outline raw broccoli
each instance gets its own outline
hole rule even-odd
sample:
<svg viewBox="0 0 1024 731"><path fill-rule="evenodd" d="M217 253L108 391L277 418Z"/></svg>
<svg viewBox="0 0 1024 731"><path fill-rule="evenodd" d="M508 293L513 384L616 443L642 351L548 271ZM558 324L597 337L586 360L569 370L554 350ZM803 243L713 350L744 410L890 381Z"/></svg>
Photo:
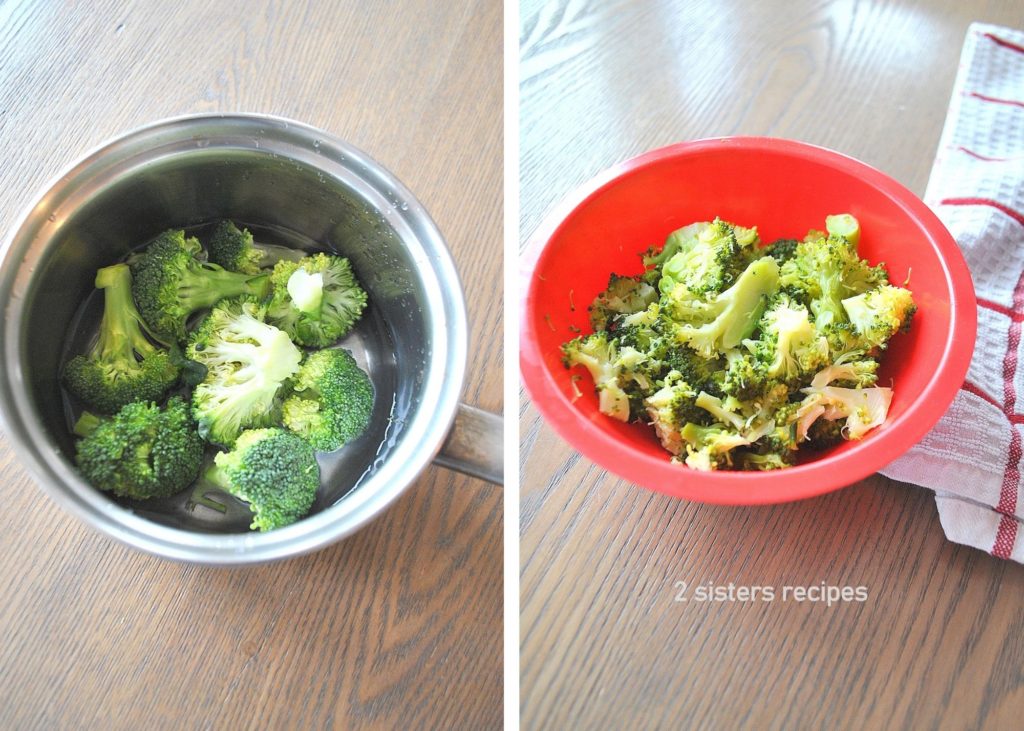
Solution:
<svg viewBox="0 0 1024 731"><path fill-rule="evenodd" d="M269 531L292 524L306 515L313 504L320 482L318 465L311 445L300 437L282 428L266 428L245 431L238 438L231 452L219 452L214 459L214 464L205 474L206 480L217 488L247 503L253 514L251 528L261 531ZM201 491L205 496L206 486Z"/></svg>
<svg viewBox="0 0 1024 731"><path fill-rule="evenodd" d="M347 258L320 253L305 257L298 262L280 261L275 265L272 275L273 296L268 311L268 321L285 331L299 345L322 348L331 345L348 332L360 317L367 301L366 294L357 282Z"/></svg>
<svg viewBox="0 0 1024 731"><path fill-rule="evenodd" d="M644 310L657 299L657 292L652 286L638 277L627 277L611 274L606 290L599 294L589 308L590 320L594 330L606 330L617 315L630 315Z"/></svg>
<svg viewBox="0 0 1024 731"><path fill-rule="evenodd" d="M230 446L244 429L271 425L279 422L287 382L299 369L302 354L285 333L264 321L265 307L250 296L220 302L213 308L194 333L187 348L187 356L207 368L206 378L195 387L192 398L193 414L197 421L201 435L209 441Z"/></svg>
<svg viewBox="0 0 1024 731"><path fill-rule="evenodd" d="M232 221L224 220L217 224L207 244L209 261L233 272L239 272L251 275L261 274L261 269L271 267L281 260L298 261L306 255L304 251L281 246L265 244L255 244L251 232L247 229L239 229Z"/></svg>
<svg viewBox="0 0 1024 731"><path fill-rule="evenodd" d="M757 231L736 226L716 218L713 223L700 231L696 238L696 243L674 255L663 264L658 287L662 294L672 294L674 298L715 295L729 287L746 268L757 245Z"/></svg>
<svg viewBox="0 0 1024 731"><path fill-rule="evenodd" d="M104 310L97 341L87 354L74 356L65 366L63 377L66 387L92 409L110 415L130 402L160 400L176 381L180 370L167 352L151 343L146 336L148 329L132 299L132 277L128 265L119 264L98 270L94 285L104 291Z"/></svg>
<svg viewBox="0 0 1024 731"><path fill-rule="evenodd" d="M77 443L76 462L83 475L93 486L120 496L141 499L169 496L187 487L198 475L203 455L203 444L184 400L175 395L162 410L154 402L134 402L123 407L112 418L104 419L85 412L76 425L75 432L84 438Z"/></svg>
<svg viewBox="0 0 1024 731"><path fill-rule="evenodd" d="M182 230L167 230L150 244L143 253L130 259L134 297L145 320L157 335L165 339L183 342L186 337L186 321L192 313L211 306L222 299L246 294L261 297L266 295L270 286L269 275L256 276L228 271L217 265L202 261L202 248L198 240L192 237L186 238Z"/></svg>
<svg viewBox="0 0 1024 731"><path fill-rule="evenodd" d="M767 301L777 290L779 279L779 267L770 256L755 260L749 265L732 287L707 302L690 302L685 307L686 319L675 328L675 336L678 342L688 345L705 358L711 358L740 344L756 327Z"/></svg>
<svg viewBox="0 0 1024 731"><path fill-rule="evenodd" d="M886 348L889 340L896 332L909 326L910 320L916 311L911 293L905 289L889 285L884 285L880 287L842 301L842 305L861 342L862 347L866 350Z"/></svg>
<svg viewBox="0 0 1024 731"><path fill-rule="evenodd" d="M373 409L374 393L372 384L366 373L361 370L349 352L339 349L328 349L307 354L296 376L292 394L285 401L283 407L283 422L286 427L309 441L314 448L321 451L332 451L358 437L368 426Z"/></svg>

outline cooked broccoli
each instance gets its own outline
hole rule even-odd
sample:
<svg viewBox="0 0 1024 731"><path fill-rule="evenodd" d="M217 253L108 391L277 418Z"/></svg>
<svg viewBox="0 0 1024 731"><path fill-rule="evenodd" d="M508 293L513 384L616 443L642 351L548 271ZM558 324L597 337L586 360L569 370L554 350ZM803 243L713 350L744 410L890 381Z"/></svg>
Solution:
<svg viewBox="0 0 1024 731"><path fill-rule="evenodd" d="M76 462L83 475L93 486L120 496L141 499L169 496L184 489L198 476L203 454L203 444L184 400L176 396L170 399L163 410L154 402L134 402L122 407L112 418L100 418L87 412L83 414L75 428L76 434L83 437L77 444Z"/></svg>
<svg viewBox="0 0 1024 731"><path fill-rule="evenodd" d="M186 321L194 312L211 306L223 299L246 294L261 297L266 295L270 286L269 275L254 277L247 274L232 272L202 260L202 248L198 240L192 237L186 238L182 230L168 230L161 234L140 254L130 259L133 282L132 291L145 321L157 335L167 340L182 342L186 339Z"/></svg>
<svg viewBox="0 0 1024 731"><path fill-rule="evenodd" d="M568 368L581 364L590 372L599 393L599 408L601 412L623 422L628 421L631 413L629 397L618 380L620 368L615 365L618 355L616 342L604 331L599 331L590 335L576 338L562 345L563 363Z"/></svg>
<svg viewBox="0 0 1024 731"><path fill-rule="evenodd" d="M731 287L708 302L694 302L685 308L688 317L675 328L675 337L681 343L687 344L703 357L710 358L729 349L734 348L750 335L757 325L767 301L777 290L779 279L779 267L771 257L764 257L751 263Z"/></svg>
<svg viewBox="0 0 1024 731"><path fill-rule="evenodd" d="M320 253L305 257L299 261L280 261L275 265L272 275L273 296L268 311L268 321L286 332L299 345L323 348L334 343L349 331L359 318L367 302L366 294L357 282L347 258Z"/></svg>
<svg viewBox="0 0 1024 731"><path fill-rule="evenodd" d="M758 340L745 343L755 357L763 367L764 373L770 378L787 383L796 381L805 374L813 374L829 363L829 349L827 339L819 333L811 322L806 308L782 294L776 297L768 307L759 324L761 336Z"/></svg>
<svg viewBox="0 0 1024 731"><path fill-rule="evenodd" d="M281 407L288 380L299 370L302 354L285 333L264 321L265 307L251 296L218 302L193 334L187 349L187 356L207 368L206 378L195 387L192 398L193 413L203 437L209 441L229 447L244 429L280 423Z"/></svg>
<svg viewBox="0 0 1024 731"><path fill-rule="evenodd" d="M644 310L657 299L657 292L652 286L638 277L626 277L612 274L606 290L599 294L589 308L590 320L594 330L606 330L615 316L633 314Z"/></svg>
<svg viewBox="0 0 1024 731"><path fill-rule="evenodd" d="M658 287L661 293L678 298L696 295L705 296L718 294L731 285L746 268L757 245L757 234L755 229L747 229L733 225L716 218L713 223L704 228L697 234L695 243L675 254L663 264Z"/></svg>
<svg viewBox="0 0 1024 731"><path fill-rule="evenodd" d="M798 245L794 256L782 264L779 280L782 288L799 303L805 306L813 313L816 328L824 333L830 325L847 322L847 318L842 303L844 299L888 283L887 275L883 265L872 267L859 258L855 247L846 238L830 236L803 242Z"/></svg>
<svg viewBox="0 0 1024 731"><path fill-rule="evenodd" d="M696 470L707 471L732 466L731 451L738 447L748 445L749 441L720 423L709 426L700 426L691 423L686 425L679 434L685 443L687 456L685 460L686 465Z"/></svg>
<svg viewBox="0 0 1024 731"><path fill-rule="evenodd" d="M207 246L209 261L222 267L227 270L252 275L261 274L261 269L271 267L281 260L298 261L307 255L304 251L283 246L254 243L253 236L248 229L239 229L232 221L224 220L218 223L210 237Z"/></svg>
<svg viewBox="0 0 1024 731"><path fill-rule="evenodd" d="M911 294L908 290L890 285L884 285L880 287L842 301L842 305L862 344L865 349L884 349L893 335L909 325L910 320L916 311Z"/></svg>
<svg viewBox="0 0 1024 731"><path fill-rule="evenodd" d="M892 390L877 387L878 353L898 329L905 328L914 309L909 292L889 286L884 266L871 267L856 254L861 228L854 217L844 214L826 218L826 232L810 230L803 240L781 239L759 250L756 229L744 229L722 221L696 223L672 232L661 251L649 250L643 258L648 271L638 277L611 277L608 288L590 308L595 334L582 335L562 346L566 366L585 365L595 382L601 411L621 421L639 419L652 425L665 450L694 469L776 469L795 464L800 443L824 447L838 437L857 439L885 420ZM657 292L645 290L645 285L657 285Z"/></svg>
<svg viewBox="0 0 1024 731"><path fill-rule="evenodd" d="M304 439L282 428L265 428L245 431L238 438L231 452L219 452L214 459L214 464L205 474L206 480L217 488L247 503L253 514L251 528L261 531L270 531L296 522L309 512L320 484L319 467L312 448ZM199 502L204 497L207 488L203 486L200 490Z"/></svg>
<svg viewBox="0 0 1024 731"><path fill-rule="evenodd" d="M118 264L98 270L95 281L96 287L104 291L104 310L97 340L87 354L74 356L65 366L63 380L68 390L91 408L105 414L111 414L130 402L160 400L176 381L180 370L167 352L151 343L146 336L148 329L132 299L132 277L128 265Z"/></svg>
<svg viewBox="0 0 1024 731"><path fill-rule="evenodd" d="M773 257L780 266L795 256L797 247L800 242L795 239L778 239L762 248L760 254Z"/></svg>
<svg viewBox="0 0 1024 731"><path fill-rule="evenodd" d="M351 354L340 348L312 352L306 356L295 378L292 394L285 401L283 407L283 422L286 427L308 440L315 449L322 451L333 451L359 436L369 424L374 402L374 390L369 377L358 366Z"/></svg>

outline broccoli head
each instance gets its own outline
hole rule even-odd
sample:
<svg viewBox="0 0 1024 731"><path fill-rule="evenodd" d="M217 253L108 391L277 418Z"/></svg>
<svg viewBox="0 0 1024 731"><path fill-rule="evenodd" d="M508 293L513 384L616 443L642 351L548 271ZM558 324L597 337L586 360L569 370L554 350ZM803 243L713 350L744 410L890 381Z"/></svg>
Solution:
<svg viewBox="0 0 1024 731"><path fill-rule="evenodd" d="M889 285L884 285L880 287L842 301L842 305L864 349L869 350L886 348L889 340L897 331L907 327L916 310L911 293L905 289Z"/></svg>
<svg viewBox="0 0 1024 731"><path fill-rule="evenodd" d="M671 232L660 250L653 247L644 252L641 256L646 271L644 275L645 280L652 284L656 284L661 275L661 268L667 261L679 253L684 252L697 245L699 235L713 224L709 222L697 222Z"/></svg>
<svg viewBox="0 0 1024 731"><path fill-rule="evenodd" d="M254 243L252 234L246 229L239 229L232 221L224 220L217 224L207 244L209 260L229 271L257 275L261 273L261 268L273 267L280 260L298 261L306 255L302 250L280 246Z"/></svg>
<svg viewBox="0 0 1024 731"><path fill-rule="evenodd" d="M214 459L214 464L205 475L208 482L227 493L247 503L253 514L251 528L261 531L269 531L289 525L304 517L312 506L320 484L318 464L312 447L304 439L282 428L265 428L245 431L240 435L231 451L218 453Z"/></svg>
<svg viewBox="0 0 1024 731"><path fill-rule="evenodd" d="M797 247L800 242L794 239L777 239L760 250L759 254L770 256L775 259L780 266L795 256Z"/></svg>
<svg viewBox="0 0 1024 731"><path fill-rule="evenodd" d="M673 293L676 298L695 295L705 296L718 294L731 285L744 270L749 262L757 244L756 230L742 228L716 218L714 222L701 230L692 246L675 254L663 264L658 287L662 294Z"/></svg>
<svg viewBox="0 0 1024 731"><path fill-rule="evenodd" d="M207 368L206 378L194 388L192 399L193 412L203 437L218 444L231 445L244 429L270 425L279 421L282 403L289 379L299 370L302 354L283 331L264 322L265 308L252 297L243 297L218 303L210 312L193 335L187 349L187 356Z"/></svg>
<svg viewBox="0 0 1024 731"><path fill-rule="evenodd" d="M753 332L764 310L766 302L777 291L779 280L779 267L772 257L764 257L751 263L731 287L705 303L693 302L685 308L686 319L674 328L674 335L678 342L688 345L704 358L711 358L737 346Z"/></svg>
<svg viewBox="0 0 1024 731"><path fill-rule="evenodd" d="M123 407L111 418L99 418L86 412L75 427L76 434L83 437L77 444L76 461L80 471L93 486L119 496L141 499L171 496L188 486L198 475L203 455L203 444L184 400L176 396L170 399L163 410L152 402L134 402Z"/></svg>
<svg viewBox="0 0 1024 731"><path fill-rule="evenodd" d="M578 337L562 345L563 362L568 369L576 365L582 365L589 371L599 395L599 410L603 413L623 422L629 421L631 413L629 397L619 381L620 367L616 365L618 354L617 342L604 331L599 331L590 335Z"/></svg>
<svg viewBox="0 0 1024 731"><path fill-rule="evenodd" d="M286 332L299 345L322 348L333 344L350 330L360 317L367 301L366 294L357 281L347 258L319 253L294 261L280 261L275 265L272 275L273 296L268 311L268 321Z"/></svg>
<svg viewBox="0 0 1024 731"><path fill-rule="evenodd" d="M836 235L803 242L798 245L794 256L783 264L780 271L780 285L789 295L813 312L815 325L821 331L825 333L827 326L848 321L842 305L844 299L888 283L887 275L883 264L872 267L858 257L856 247L847 239Z"/></svg>
<svg viewBox="0 0 1024 731"><path fill-rule="evenodd" d="M827 339L819 334L810 320L808 310L782 293L774 299L765 312L759 324L761 336L757 341L751 341L748 346L756 359L761 363L767 376L782 382L793 383L805 374L817 372L828 363L829 351Z"/></svg>
<svg viewBox="0 0 1024 731"><path fill-rule="evenodd" d="M374 392L370 379L346 350L330 349L313 352L307 355L295 377L292 395L285 400L283 407L283 420L286 427L306 439L318 451L332 451L361 435L369 423L373 408Z"/></svg>
<svg viewBox="0 0 1024 731"><path fill-rule="evenodd" d="M189 316L198 310L210 307L222 299L244 295L266 296L270 284L268 275L253 277L247 274L228 271L220 266L202 261L203 252L199 241L193 237L186 238L182 230L168 230L156 238L143 253L133 257L130 261L133 278L133 294L145 321L159 337L183 343L186 338L186 322Z"/></svg>
<svg viewBox="0 0 1024 731"><path fill-rule="evenodd" d="M180 370L167 352L151 343L146 336L148 330L132 299L132 277L128 265L118 264L98 270L95 281L96 287L104 290L104 310L97 340L87 354L74 356L65 366L63 377L66 388L92 409L105 414L111 414L130 402L160 400L176 382Z"/></svg>
<svg viewBox="0 0 1024 731"><path fill-rule="evenodd" d="M589 308L590 320L594 330L606 330L616 316L633 314L644 310L657 299L657 292L652 286L638 277L628 277L612 274L606 290L599 294Z"/></svg>
<svg viewBox="0 0 1024 731"><path fill-rule="evenodd" d="M721 424L713 424L709 426L701 426L691 423L682 428L680 435L685 444L686 452L685 464L691 468L702 471L709 471L732 466L731 451L735 448L748 445L750 441Z"/></svg>
<svg viewBox="0 0 1024 731"><path fill-rule="evenodd" d="M709 413L695 404L697 393L682 377L678 371L672 371L665 379L664 386L646 398L643 402L648 416L663 447L674 455L682 455L685 446L679 433L689 423L704 425L711 424L711 419Z"/></svg>

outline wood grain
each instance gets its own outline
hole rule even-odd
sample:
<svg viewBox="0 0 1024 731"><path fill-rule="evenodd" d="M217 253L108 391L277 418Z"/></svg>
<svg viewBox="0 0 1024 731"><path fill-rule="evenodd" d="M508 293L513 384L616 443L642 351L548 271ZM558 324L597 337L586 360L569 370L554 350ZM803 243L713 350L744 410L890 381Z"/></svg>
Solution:
<svg viewBox="0 0 1024 731"><path fill-rule="evenodd" d="M930 492L875 476L838 493L800 503L764 508L727 508L686 503L642 490L596 467L558 439L524 398L521 403L521 715L523 728L1018 728L1024 708L1023 567L945 541ZM521 244L525 244L546 213L572 189L614 162L667 143L713 135L760 134L793 138L838 149L883 169L920 195L931 169L967 25L974 20L1021 26L1024 18L1020 4L929 2L537 2L526 0L521 11ZM868 600L831 605L782 599L783 586L866 586ZM772 586L774 601L695 602L694 586Z"/></svg>
<svg viewBox="0 0 1024 731"><path fill-rule="evenodd" d="M354 537L314 555L264 567L225 570L176 565L140 555L89 531L42 496L13 455L9 441L0 437L0 581L5 587L0 615L0 729L498 728L502 717L502 492L491 485L431 467L383 517ZM0 3L0 142L6 157L0 172L0 228L7 231L49 178L100 141L159 118L193 112L254 111L288 116L328 130L371 154L415 191L448 239L464 282L470 313L472 351L464 399L487 410L501 411L503 309L494 302L502 287L502 14L499 2L249 2L8 2Z"/></svg>

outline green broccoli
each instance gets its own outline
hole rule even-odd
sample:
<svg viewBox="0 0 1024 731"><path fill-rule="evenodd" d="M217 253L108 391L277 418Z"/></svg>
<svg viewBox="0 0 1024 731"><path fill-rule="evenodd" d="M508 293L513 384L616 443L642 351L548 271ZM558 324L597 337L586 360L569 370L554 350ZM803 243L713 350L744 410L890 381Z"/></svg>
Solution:
<svg viewBox="0 0 1024 731"><path fill-rule="evenodd" d="M319 469L313 449L304 439L282 428L266 428L245 431L238 438L231 452L219 452L214 459L214 464L205 474L206 480L215 487L247 503L253 514L251 528L261 531L269 531L292 524L307 515L314 502L320 484ZM197 489L194 501L209 504L205 495L210 488L204 485Z"/></svg>
<svg viewBox="0 0 1024 731"><path fill-rule="evenodd" d="M667 238L663 246L660 250L653 246L641 255L646 272L643 278L651 284L656 284L661 275L661 269L664 264L678 253L685 252L697 245L699 235L713 224L709 222L697 222L673 231Z"/></svg>
<svg viewBox="0 0 1024 731"><path fill-rule="evenodd" d="M676 298L691 296L706 296L718 294L731 285L746 268L757 245L757 230L742 228L716 218L714 222L697 235L695 244L677 253L663 264L658 285L659 291L665 295L671 294Z"/></svg>
<svg viewBox="0 0 1024 731"><path fill-rule="evenodd" d="M331 345L347 333L359 319L367 301L366 294L357 282L347 258L320 253L305 257L299 261L280 261L275 265L272 275L273 296L268 311L268 321L286 332L299 345L322 348Z"/></svg>
<svg viewBox="0 0 1024 731"><path fill-rule="evenodd" d="M222 299L243 295L266 296L270 285L269 275L254 276L228 271L219 266L202 261L202 248L198 240L192 237L186 238L182 230L168 230L155 239L144 252L130 259L133 282L132 292L146 323L160 338L182 342L186 339L186 321L194 312L211 306Z"/></svg>
<svg viewBox="0 0 1024 731"><path fill-rule="evenodd" d="M589 371L599 395L599 410L603 413L623 422L629 421L631 413L629 396L623 388L618 379L621 370L616 364L618 353L617 342L604 331L598 331L591 335L578 337L562 345L563 362L568 369L576 365L582 365Z"/></svg>
<svg viewBox="0 0 1024 731"><path fill-rule="evenodd" d="M644 310L657 299L657 292L652 286L638 277L628 277L611 274L606 290L600 293L589 307L590 320L594 330L607 330L616 316L633 314Z"/></svg>
<svg viewBox="0 0 1024 731"><path fill-rule="evenodd" d="M842 301L842 305L863 347L867 350L886 348L889 340L895 333L907 327L916 310L911 293L905 289L889 285L884 285L880 287Z"/></svg>
<svg viewBox="0 0 1024 731"><path fill-rule="evenodd" d="M372 384L366 373L360 369L351 354L340 348L312 352L307 355L296 375L292 393L285 401L283 407L283 420L286 427L309 441L314 448L321 451L332 451L358 437L368 426L373 409L374 393Z"/></svg>
<svg viewBox="0 0 1024 731"><path fill-rule="evenodd" d="M76 424L75 433L83 437L76 447L76 462L83 475L93 486L119 496L141 499L165 497L181 491L197 478L203 455L203 444L184 400L176 396L170 399L163 410L152 402L134 402L123 407L112 418L104 419L85 412Z"/></svg>
<svg viewBox="0 0 1024 731"><path fill-rule="evenodd" d="M193 412L203 438L229 447L244 429L280 423L281 407L289 379L299 370L302 354L285 333L264 321L265 307L251 296L218 302L194 332L187 349L187 356L207 368L206 378L195 387L192 398Z"/></svg>
<svg viewBox="0 0 1024 731"><path fill-rule="evenodd" d="M800 242L795 239L777 239L760 250L759 254L770 256L781 266L787 261L795 256L797 248Z"/></svg>
<svg viewBox="0 0 1024 731"><path fill-rule="evenodd" d="M784 294L780 294L774 299L765 312L759 324L761 336L757 341L747 341L747 346L763 366L765 375L779 381L793 383L805 374L817 372L829 362L829 349L827 339L818 332L810 321L807 309Z"/></svg>
<svg viewBox="0 0 1024 731"><path fill-rule="evenodd" d="M663 447L674 455L680 456L684 450L684 442L679 434L688 423L700 425L709 425L712 421L708 412L695 404L697 393L683 378L679 371L672 371L665 379L663 387L653 393L644 400L644 405L651 422Z"/></svg>
<svg viewBox="0 0 1024 731"><path fill-rule="evenodd" d="M248 229L239 229L232 221L224 220L218 223L210 237L207 246L209 261L230 271L254 275L260 274L262 268L272 267L280 260L297 261L307 255L304 251L282 246L254 243L253 236Z"/></svg>
<svg viewBox="0 0 1024 731"><path fill-rule="evenodd" d="M692 316L675 327L675 336L678 342L688 345L705 358L711 358L740 344L756 327L767 301L777 290L779 279L779 267L771 257L764 257L751 263L731 287L706 303L692 302L687 308L687 314Z"/></svg>
<svg viewBox="0 0 1024 731"><path fill-rule="evenodd" d="M701 426L691 423L682 428L680 436L685 444L686 453L685 464L693 469L704 471L709 471L732 466L731 451L735 448L748 445L750 441L721 424L713 424L709 426Z"/></svg>
<svg viewBox="0 0 1024 731"><path fill-rule="evenodd" d="M98 270L94 285L104 291L104 310L97 341L87 354L74 356L65 366L63 380L68 390L91 408L105 414L111 414L130 402L160 400L178 379L180 369L166 351L155 346L145 337L148 330L131 297L132 279L129 267L123 263Z"/></svg>
<svg viewBox="0 0 1024 731"><path fill-rule="evenodd" d="M846 322L846 314L841 303L844 299L888 283L887 275L883 265L872 267L859 258L855 247L845 238L832 236L803 242L797 246L795 255L783 264L780 271L780 285L792 298L812 311L816 328L824 332L829 325Z"/></svg>

